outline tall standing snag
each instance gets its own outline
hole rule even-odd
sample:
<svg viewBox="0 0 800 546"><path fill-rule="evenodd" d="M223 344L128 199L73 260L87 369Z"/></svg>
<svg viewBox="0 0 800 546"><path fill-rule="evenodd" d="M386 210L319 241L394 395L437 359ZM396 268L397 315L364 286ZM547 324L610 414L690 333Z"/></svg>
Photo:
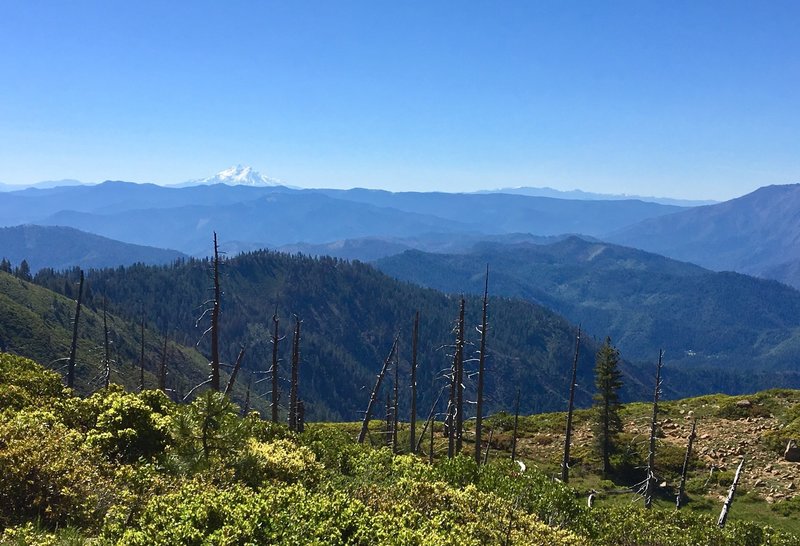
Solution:
<svg viewBox="0 0 800 546"><path fill-rule="evenodd" d="M678 510L681 508L685 491L686 480L692 452L693 443L696 437L696 419L693 419L692 425L692 429L687 441L687 448L682 468L678 491L676 498L676 509Z"/></svg>
<svg viewBox="0 0 800 546"><path fill-rule="evenodd" d="M464 403L464 387L463 383L464 369L464 352L465 338L464 334L465 316L465 299L463 294L461 298L458 327L455 364L456 378L456 396L455 419L455 448L456 454L461 453L462 449L463 437Z"/></svg>
<svg viewBox="0 0 800 546"><path fill-rule="evenodd" d="M213 235L214 241L213 274L214 290L214 297L211 318L211 325L210 329L211 337L211 374L210 378L211 388L218 393L220 389L220 371L219 348L219 323L221 292L219 277L219 256L217 236L215 231Z"/></svg>
<svg viewBox="0 0 800 546"><path fill-rule="evenodd" d="M487 263L486 269L485 284L482 311L482 321L480 331L481 336L480 345L476 412L474 457L476 464L481 464L482 431L483 409L483 396L485 380L485 366L486 346L487 324L488 292L488 283L489 267Z"/></svg>
<svg viewBox="0 0 800 546"><path fill-rule="evenodd" d="M411 398L410 421L410 453L417 453L416 434L417 404L417 382L416 378L417 366L418 340L419 320L419 311L416 311L414 321L412 337L411 383Z"/></svg>
<svg viewBox="0 0 800 546"><path fill-rule="evenodd" d="M159 381L158 388L166 394L167 361L168 341L168 332L165 332L163 348L161 361L159 373Z"/></svg>
<svg viewBox="0 0 800 546"><path fill-rule="evenodd" d="M290 391L289 412L289 429L292 431L298 431L298 413L297 409L298 399L298 373L300 354L300 344L301 320L295 314L295 327L293 341L291 371Z"/></svg>
<svg viewBox="0 0 800 546"><path fill-rule="evenodd" d="M654 464L655 460L656 439L657 425L658 404L660 395L663 350L660 350L658 362L652 412L649 442L649 449L646 481L645 496L645 508L651 508L653 497L656 481Z"/></svg>
<svg viewBox="0 0 800 546"><path fill-rule="evenodd" d="M68 362L67 379L67 387L72 388L74 387L74 382L76 358L79 323L82 300L84 281L84 274L82 270L80 270L79 290L77 299L76 308L73 326L73 332Z"/></svg>
<svg viewBox="0 0 800 546"><path fill-rule="evenodd" d="M518 423L520 403L520 390L518 387L517 391L515 409L515 413L513 429L512 445L511 460L516 460L517 439L518 427Z"/></svg>
<svg viewBox="0 0 800 546"><path fill-rule="evenodd" d="M384 362L381 370L377 377L376 383L371 393L367 408L364 417L358 439L358 443L363 443L366 438L368 430L368 424L375 404L377 400L377 396L387 369L392 360L398 341L398 337L395 338L389 353Z"/></svg>
<svg viewBox="0 0 800 546"><path fill-rule="evenodd" d="M224 392L225 395L231 395L238 373L240 369L242 360L245 353L245 349L246 348L242 347L237 357L230 377Z"/></svg>
<svg viewBox="0 0 800 546"><path fill-rule="evenodd" d="M394 363L394 374L393 397L392 413L391 434L391 445L393 453L398 453L398 447L397 437L398 429L398 417L399 395L399 350L396 349Z"/></svg>
<svg viewBox="0 0 800 546"><path fill-rule="evenodd" d="M569 476L570 450L571 446L572 424L574 408L574 400L577 377L577 366L579 358L581 330L580 324L577 331L575 351L574 355L571 378L567 418L563 458L561 470L561 479L563 483L568 483Z"/></svg>
<svg viewBox="0 0 800 546"><path fill-rule="evenodd" d="M273 423L278 423L279 399L280 395L278 387L279 371L278 345L280 340L279 331L279 318L277 314L277 304L275 311L272 317L273 325L273 333L271 337L272 349L272 365L270 369L271 385L271 419Z"/></svg>
<svg viewBox="0 0 800 546"><path fill-rule="evenodd" d="M110 385L111 366L110 359L110 352L109 333L107 323L107 301L104 295L102 308L103 312L103 320L104 342L104 388L107 389Z"/></svg>

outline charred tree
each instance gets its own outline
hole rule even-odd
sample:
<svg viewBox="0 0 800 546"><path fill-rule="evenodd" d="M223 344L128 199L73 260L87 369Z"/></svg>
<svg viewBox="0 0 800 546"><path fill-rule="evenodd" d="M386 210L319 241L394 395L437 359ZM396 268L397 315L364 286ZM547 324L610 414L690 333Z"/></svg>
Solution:
<svg viewBox="0 0 800 546"><path fill-rule="evenodd" d="M271 387L271 419L273 423L278 423L279 415L279 401L280 397L279 388L279 369L278 346L281 339L279 335L279 318L277 314L277 304L275 311L272 317L273 325L273 333L271 337L272 349L272 365L270 369Z"/></svg>
<svg viewBox="0 0 800 546"><path fill-rule="evenodd" d="M419 437L418 441L414 447L414 452L418 452L420 450L422 442L424 438L428 426L433 427L434 420L436 407L437 407L441 398L443 392L443 388L439 393L437 397L432 405L429 413Z"/></svg>
<svg viewBox="0 0 800 546"><path fill-rule="evenodd" d="M576 343L572 369L569 397L565 438L564 449L561 472L561 479L563 483L568 483L569 477L570 450L571 446L572 424L574 408L574 400L577 377L577 366L579 358L581 329L579 324L576 337Z"/></svg>
<svg viewBox="0 0 800 546"><path fill-rule="evenodd" d="M464 394L463 375L464 377L464 354L465 334L464 330L465 318L465 299L462 295L460 307L457 337L456 358L456 397L455 420L455 450L456 454L461 453L463 440Z"/></svg>
<svg viewBox="0 0 800 546"><path fill-rule="evenodd" d="M292 351L291 373L290 388L289 415L289 430L297 432L298 430L297 406L298 402L298 372L300 356L300 341L301 325L302 321L295 314L295 326Z"/></svg>
<svg viewBox="0 0 800 546"><path fill-rule="evenodd" d="M737 487L745 460L744 456L737 468L733 481L730 487L717 523L718 527L722 528L725 524L732 504L734 499L735 492Z"/></svg>
<svg viewBox="0 0 800 546"><path fill-rule="evenodd" d="M696 437L696 419L694 419L692 425L692 429L687 441L687 447L682 468L678 491L676 498L676 509L678 510L681 508L685 491L685 485L693 447L693 443Z"/></svg>
<svg viewBox="0 0 800 546"><path fill-rule="evenodd" d="M80 269L80 274L79 287L73 326L73 332L67 368L67 387L74 388L75 369L76 361L77 344L79 328L79 323L82 300L84 281L84 272Z"/></svg>
<svg viewBox="0 0 800 546"><path fill-rule="evenodd" d="M242 417L246 416L249 412L250 408L250 401L252 382L252 372L248 381L246 391L244 404L242 410Z"/></svg>
<svg viewBox="0 0 800 546"><path fill-rule="evenodd" d="M417 404L417 382L416 378L417 366L418 342L419 320L419 310L415 314L412 336L411 382L411 398L410 421L410 447L411 453L417 453L416 434Z"/></svg>
<svg viewBox="0 0 800 546"><path fill-rule="evenodd" d="M305 419L304 400L299 400L297 404L297 418L298 422L297 427L297 433L304 433Z"/></svg>
<svg viewBox="0 0 800 546"><path fill-rule="evenodd" d="M389 353L384 362L381 370L377 377L376 383L372 391L364 417L358 439L358 443L363 443L366 438L368 430L368 425L384 377L394 355L398 343L398 339L396 336Z"/></svg>
<svg viewBox="0 0 800 546"><path fill-rule="evenodd" d="M224 392L225 395L230 395L232 391L234 385L241 365L241 362L245 353L245 349L246 348L242 347L237 357L230 377Z"/></svg>
<svg viewBox="0 0 800 546"><path fill-rule="evenodd" d="M219 276L219 255L217 235L214 231L213 281L214 285L214 297L212 305L210 335L211 333L211 368L210 383L213 390L219 392L220 388L220 370L219 347L219 323L221 292Z"/></svg>
<svg viewBox="0 0 800 546"><path fill-rule="evenodd" d="M648 464L647 469L645 493L645 508L651 508L656 483L655 470L655 458L658 406L660 396L663 350L660 350L657 367L656 380L654 393L649 442Z"/></svg>
<svg viewBox="0 0 800 546"><path fill-rule="evenodd" d="M482 321L480 331L481 337L480 341L479 360L476 413L475 432L475 444L474 457L477 464L481 463L482 435L483 403L483 395L485 380L485 366L486 346L487 324L488 292L488 283L489 267L487 263L485 281L485 286L482 309Z"/></svg>
<svg viewBox="0 0 800 546"><path fill-rule="evenodd" d="M483 456L483 464L484 466L488 464L489 455L491 446L491 442L493 437L493 429L490 429L489 436L486 447L485 452Z"/></svg>
<svg viewBox="0 0 800 546"><path fill-rule="evenodd" d="M385 428L384 432L385 436L384 438L385 442L388 447L393 447L393 442L392 440L393 432L392 428L393 422L391 399L390 395L387 391L386 396L386 404L385 411L386 409L385 422Z"/></svg>

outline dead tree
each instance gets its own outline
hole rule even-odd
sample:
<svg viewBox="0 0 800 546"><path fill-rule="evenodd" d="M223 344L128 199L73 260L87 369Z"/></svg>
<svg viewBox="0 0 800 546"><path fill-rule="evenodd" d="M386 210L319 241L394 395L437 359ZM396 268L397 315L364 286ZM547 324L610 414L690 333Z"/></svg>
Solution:
<svg viewBox="0 0 800 546"><path fill-rule="evenodd" d="M678 511L681 507L685 490L686 479L692 451L693 443L696 437L696 419L694 419L692 423L692 429L687 442L687 448L682 468L678 491L676 498L676 508Z"/></svg>
<svg viewBox="0 0 800 546"><path fill-rule="evenodd" d="M431 420L430 426L429 449L429 454L428 456L429 462L432 466L434 459L434 424L435 424L433 420Z"/></svg>
<svg viewBox="0 0 800 546"><path fill-rule="evenodd" d="M433 427L434 419L436 407L438 406L440 400L444 389L441 389L437 397L431 407L430 411L426 420L423 426L423 429L419 436L418 441L414 448L414 453L419 451L427 429L429 425L432 429Z"/></svg>
<svg viewBox="0 0 800 546"><path fill-rule="evenodd" d="M518 427L519 410L520 402L520 390L518 387L517 392L515 408L515 413L513 430L511 460L516 460L517 437Z"/></svg>
<svg viewBox="0 0 800 546"><path fill-rule="evenodd" d="M415 314L412 337L411 383L411 397L410 420L410 447L411 453L416 453L417 449L416 440L417 398L417 383L416 379L417 365L418 343L419 317L419 310Z"/></svg>
<svg viewBox="0 0 800 546"><path fill-rule="evenodd" d="M302 321L295 314L295 327L293 341L291 370L289 414L288 418L289 422L289 430L297 432L298 428L297 410L298 396L298 372L300 356L300 341L301 325Z"/></svg>
<svg viewBox="0 0 800 546"><path fill-rule="evenodd" d="M381 370L377 377L376 383L371 393L367 408L364 417L358 439L358 443L363 443L366 438L368 430L368 424L384 377L387 369L393 358L398 342L398 337L395 338L389 353L384 362Z"/></svg>
<svg viewBox="0 0 800 546"><path fill-rule="evenodd" d="M75 370L78 334L79 328L79 323L82 300L84 281L84 274L82 270L80 270L79 290L77 299L76 308L73 326L73 332L67 368L67 387L72 388L74 387Z"/></svg>
<svg viewBox="0 0 800 546"><path fill-rule="evenodd" d="M138 389L141 393L144 389L144 371L145 349L145 322L144 313L142 313L141 323L140 344L140 370L139 385Z"/></svg>
<svg viewBox="0 0 800 546"><path fill-rule="evenodd" d="M385 428L384 435L385 433L384 441L389 448L393 447L393 442L392 440L393 432L392 428L393 422L391 399L390 395L387 391L386 396L386 404L385 408L386 412L385 419Z"/></svg>
<svg viewBox="0 0 800 546"><path fill-rule="evenodd" d="M490 451L491 443L493 435L493 429L490 429L489 436L486 447L485 452L483 456L483 464L484 466L488 464L489 455Z"/></svg>
<svg viewBox="0 0 800 546"><path fill-rule="evenodd" d="M219 321L221 292L219 276L219 255L217 235L214 231L214 248L213 267L214 297L212 305L210 333L211 335L211 374L210 378L211 388L215 391L219 392L220 388L220 370L219 347Z"/></svg>
<svg viewBox="0 0 800 546"><path fill-rule="evenodd" d="M107 301L105 295L103 298L103 319L104 341L104 388L108 389L110 382L111 369L110 354L109 333L107 323Z"/></svg>
<svg viewBox="0 0 800 546"><path fill-rule="evenodd" d="M460 308L457 337L456 358L456 396L455 419L455 448L456 454L460 454L462 450L463 434L464 402L463 396L464 392L463 378L464 374L464 346L465 304L465 299L462 294Z"/></svg>
<svg viewBox="0 0 800 546"><path fill-rule="evenodd" d="M245 349L246 348L242 347L237 357L230 377L224 392L225 395L230 395L232 391L234 385L241 365L241 362L245 353Z"/></svg>
<svg viewBox="0 0 800 546"><path fill-rule="evenodd" d="M645 508L649 509L652 505L653 496L656 484L655 469L654 465L655 461L656 438L658 411L658 405L660 394L663 350L659 350L659 355L654 393L650 432L649 443L648 464L647 469L645 493Z"/></svg>
<svg viewBox="0 0 800 546"><path fill-rule="evenodd" d="M161 361L159 372L159 382L158 387L162 392L166 393L167 362L168 342L168 332L165 332L164 339Z"/></svg>
<svg viewBox="0 0 800 546"><path fill-rule="evenodd" d="M733 502L735 493L740 477L745 460L744 456L737 468L734 478L729 490L717 523L718 527L723 528L726 522L730 508Z"/></svg>
<svg viewBox="0 0 800 546"><path fill-rule="evenodd" d="M304 433L305 419L304 400L299 400L297 404L297 433Z"/></svg>
<svg viewBox="0 0 800 546"><path fill-rule="evenodd" d="M250 398L251 394L252 382L253 375L251 373L248 381L246 391L244 404L242 410L242 417L246 416L249 412L250 408Z"/></svg>
<svg viewBox="0 0 800 546"><path fill-rule="evenodd" d="M488 281L489 267L487 263L485 279L485 286L482 310L482 321L480 331L481 337L480 342L480 346L477 395L475 431L475 446L474 455L476 464L480 464L481 460L482 436L483 402L483 395L485 380L485 365L487 322L488 294Z"/></svg>
<svg viewBox="0 0 800 546"><path fill-rule="evenodd" d="M391 438L391 445L393 453L398 453L398 443L397 439L398 435L398 416L399 394L399 350L396 349L394 363L394 374L393 397L392 417Z"/></svg>
<svg viewBox="0 0 800 546"><path fill-rule="evenodd" d="M572 369L569 397L565 437L564 450L561 472L561 479L563 483L568 483L569 477L570 450L571 446L572 424L574 408L574 400L577 377L577 366L579 358L581 328L579 324L576 337L576 343Z"/></svg>
<svg viewBox="0 0 800 546"><path fill-rule="evenodd" d="M271 337L272 349L272 365L270 369L271 387L271 419L273 423L278 423L279 403L280 394L279 391L279 366L278 349L279 341L282 339L279 335L279 318L277 314L277 304L275 311L272 317L273 325L273 333Z"/></svg>

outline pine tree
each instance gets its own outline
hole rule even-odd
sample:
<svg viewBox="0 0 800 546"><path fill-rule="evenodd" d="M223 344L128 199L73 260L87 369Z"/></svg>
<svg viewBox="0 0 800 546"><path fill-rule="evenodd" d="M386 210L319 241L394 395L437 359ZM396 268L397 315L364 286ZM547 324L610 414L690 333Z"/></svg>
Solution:
<svg viewBox="0 0 800 546"><path fill-rule="evenodd" d="M620 406L618 392L622 384L619 368L619 351L611 345L611 341L608 336L596 355L595 378L595 384L597 391L594 397L594 434L596 446L601 453L602 461L602 470L604 477L610 470L610 455L613 454L616 435L622 431L622 425L619 415Z"/></svg>

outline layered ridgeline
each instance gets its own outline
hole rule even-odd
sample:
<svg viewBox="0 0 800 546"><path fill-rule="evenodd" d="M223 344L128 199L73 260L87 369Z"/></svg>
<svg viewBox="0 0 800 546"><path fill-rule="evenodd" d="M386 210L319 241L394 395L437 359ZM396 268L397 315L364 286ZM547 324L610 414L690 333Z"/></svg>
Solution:
<svg viewBox="0 0 800 546"><path fill-rule="evenodd" d="M231 363L242 346L245 350L243 383L251 372L265 372L271 365L272 316L277 306L282 340L279 345L282 377L289 377L290 345L295 313L302 321L301 339L300 390L308 420L356 420L362 415L377 375L396 335L400 332L400 415L407 415L409 392L408 383L412 322L416 310L420 311L419 370L420 412L426 412L445 383L444 374L452 362L453 328L458 317L459 299L395 280L366 265L327 258L318 259L261 251L233 257L222 266L223 291L220 332L223 359ZM517 388L521 389L522 410L526 412L565 408L574 347L575 327L551 311L526 301L491 298L489 310L487 405L489 412L512 408ZM87 277L96 301L99 294L107 295L115 312L135 319L142 307L149 321L159 328L179 331L179 341L190 346L198 342L207 322L195 323L211 293L210 262L196 259L186 263L163 267L138 265L90 272ZM579 404L586 405L591 400L593 364L597 343L585 339L580 361ZM476 354L481 305L479 298L469 297L467 303L467 356ZM627 398L644 398L651 387L642 385L640 372L628 368ZM37 276L38 281L59 291L66 283L63 277L50 274ZM467 400L474 400L475 379L467 377ZM199 344L202 353L208 354L206 337ZM264 382L256 387L263 396L269 389ZM475 262L475 271L482 271L485 265Z"/></svg>
<svg viewBox="0 0 800 546"><path fill-rule="evenodd" d="M70 281L62 282L61 292L69 292L70 298L0 271L0 352L12 353L31 358L65 375L73 332L73 318L76 310L77 284ZM84 394L93 392L105 384L105 341L102 310L102 297L87 287L79 322L75 374L75 386L77 391ZM140 385L141 321L126 320L110 311L105 320L109 332L110 382L122 384L128 390L136 390ZM176 396L202 381L208 374L207 360L192 347L181 346L173 340L167 340L167 374L166 386ZM145 388L155 388L159 381L158 376L164 352L164 330L151 328L155 324L148 322L144 331L145 367ZM234 394L241 400L244 389L240 389Z"/></svg>
<svg viewBox="0 0 800 546"><path fill-rule="evenodd" d="M395 277L452 293L463 291L480 294L483 279L471 263L491 263L494 293L512 297L519 297L547 306L596 335L608 334L628 359L653 361L659 348L664 348L666 362L693 380L681 381L673 377L668 382L683 396L705 392L747 392L753 389L780 386L800 386L796 364L800 349L800 293L782 284L734 273L719 273L638 250L573 237L553 244L477 245L472 252L455 255L433 254L411 251L376 262L380 269Z"/></svg>
<svg viewBox="0 0 800 546"><path fill-rule="evenodd" d="M301 242L314 244L364 237L414 237L431 232L496 234L520 232L547 235L566 233L601 234L656 216L678 211L682 208L632 200L610 201L587 201L499 194L397 193L367 190L296 190L280 186L267 187L218 184L178 188L120 182L107 182L94 186L75 186L0 193L0 225L12 226L25 223L68 226L130 243L175 249L191 254L207 254L212 228L223 235L222 243L235 242L238 249L273 247Z"/></svg>
<svg viewBox="0 0 800 546"><path fill-rule="evenodd" d="M125 243L67 227L53 226L22 225L0 229L0 258L5 258L17 267L25 259L33 272L46 267L57 269L66 269L74 267L91 268L111 267L136 263L155 264L167 264L187 256L177 251Z"/></svg>
<svg viewBox="0 0 800 546"><path fill-rule="evenodd" d="M800 214L800 184L763 187L749 194L723 203L686 210L659 218L652 218L616 231L607 237L613 242L633 246L678 259L692 262L716 270L732 270L761 277L775 279L800 288Z"/></svg>

